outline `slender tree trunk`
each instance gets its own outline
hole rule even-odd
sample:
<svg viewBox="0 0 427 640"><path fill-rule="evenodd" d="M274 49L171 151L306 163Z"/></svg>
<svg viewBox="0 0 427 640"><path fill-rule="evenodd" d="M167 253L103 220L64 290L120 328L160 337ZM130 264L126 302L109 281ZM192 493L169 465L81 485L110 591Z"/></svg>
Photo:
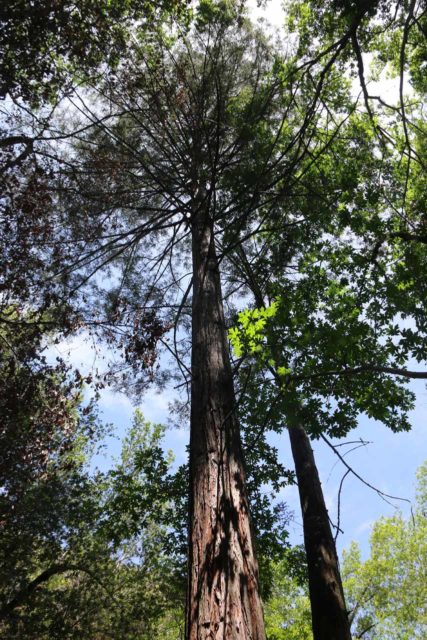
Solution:
<svg viewBox="0 0 427 640"><path fill-rule="evenodd" d="M309 438L304 428L298 425L288 427L297 478L303 521L305 547L307 558L312 621L314 640L351 640L350 624L346 608L335 543L332 533L324 497Z"/></svg>
<svg viewBox="0 0 427 640"><path fill-rule="evenodd" d="M245 476L238 421L235 412L235 399L224 317L218 262L214 244L213 225L208 212L201 206L192 224L193 284L192 335L192 380L191 403L189 576L186 635L187 640L265 640L265 635L258 581L258 568L254 552L245 484Z"/></svg>
<svg viewBox="0 0 427 640"><path fill-rule="evenodd" d="M308 566L310 599L314 640L351 640L350 623L347 612L335 544L330 525L329 518L318 473L310 441L304 428L300 425L293 423L288 429L296 473L303 520L304 540ZM263 296L243 249L241 249L239 256L258 307L264 306ZM281 381L276 372L272 371L280 388ZM280 362L280 353L274 353L275 361Z"/></svg>

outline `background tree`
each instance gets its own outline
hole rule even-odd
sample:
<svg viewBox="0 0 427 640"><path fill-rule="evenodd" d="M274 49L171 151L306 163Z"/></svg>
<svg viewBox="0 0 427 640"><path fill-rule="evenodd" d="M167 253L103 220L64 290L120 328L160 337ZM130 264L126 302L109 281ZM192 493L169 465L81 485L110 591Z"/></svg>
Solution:
<svg viewBox="0 0 427 640"><path fill-rule="evenodd" d="M0 479L2 490L1 495L2 617L6 616L27 599L38 584L37 577L43 582L43 571L60 566L61 549L68 537L77 536L78 520L90 508L91 496L85 497L88 483L80 473L83 445L98 434L100 429L92 406L81 407L82 378L79 374L73 375L60 361L55 367L47 363L41 348L44 333L29 312L23 314L16 308L2 310L1 351L2 421L0 434L2 447L1 472Z"/></svg>
<svg viewBox="0 0 427 640"><path fill-rule="evenodd" d="M423 638L425 634L426 617L425 613L425 594L427 586L425 571L425 530L426 464L417 471L418 484L417 507L407 519L398 511L391 517L381 518L373 524L370 542L370 556L362 561L359 545L353 542L348 549L343 551L341 566L352 629L352 638L388 639L401 638ZM266 604L266 627L269 640L290 640L294 638L312 638L310 607L307 576L304 570L304 563L299 563L297 572L292 562L292 552L289 557L282 560L274 566L273 596Z"/></svg>
<svg viewBox="0 0 427 640"><path fill-rule="evenodd" d="M306 557L304 549L296 547L283 558L274 564L273 571L273 583L271 597L265 602L266 631L268 640L313 640L312 630L310 604L308 593Z"/></svg>
<svg viewBox="0 0 427 640"><path fill-rule="evenodd" d="M375 638L421 638L425 636L427 625L426 597L427 587L427 577L425 571L427 550L426 545L426 477L427 467L425 463L417 472L418 482L417 506L412 516L406 519L398 512L391 517L382 518L374 523L370 539L370 557L362 562L360 550L357 544L353 543L348 551L344 552L343 563L343 573L354 620L354 637Z"/></svg>
<svg viewBox="0 0 427 640"><path fill-rule="evenodd" d="M123 637L153 638L157 628L168 611L170 619L174 607L184 609L182 558L169 546L166 556L166 544L171 534L162 523L161 512L173 507L165 501L170 482L168 475L169 464L158 444L162 431L158 425L153 427L137 414L122 454L122 461L106 474L89 470L87 454L93 447L79 424L79 437L59 464L54 464L55 452L50 448L47 473L28 483L10 517L2 523L1 629L9 638L72 638Z"/></svg>

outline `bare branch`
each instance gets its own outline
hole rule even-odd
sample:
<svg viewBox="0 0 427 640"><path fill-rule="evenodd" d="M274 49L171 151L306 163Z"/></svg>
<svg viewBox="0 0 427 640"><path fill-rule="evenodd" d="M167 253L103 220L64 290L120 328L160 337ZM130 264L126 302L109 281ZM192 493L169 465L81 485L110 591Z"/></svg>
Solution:
<svg viewBox="0 0 427 640"><path fill-rule="evenodd" d="M320 436L328 446L332 449L336 456L340 459L342 463L348 470L350 472L366 486L371 489L375 491L383 500L392 506L395 507L388 499L404 501L411 504L410 500L406 498L399 497L385 493L373 485L368 482L353 469L347 462L344 458L337 450L335 446L324 434L320 434Z"/></svg>

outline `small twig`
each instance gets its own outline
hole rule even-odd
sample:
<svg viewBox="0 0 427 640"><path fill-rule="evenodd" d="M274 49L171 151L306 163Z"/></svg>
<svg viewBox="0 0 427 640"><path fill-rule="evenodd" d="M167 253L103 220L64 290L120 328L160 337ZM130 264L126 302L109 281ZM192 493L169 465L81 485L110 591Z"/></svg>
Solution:
<svg viewBox="0 0 427 640"><path fill-rule="evenodd" d="M371 444L373 443L368 441L364 441L361 439L358 441L353 441L353 444L358 444L354 447L343 454L343 457L356 450L362 447L363 446L368 446L366 445ZM337 460L333 466L332 466L331 470L327 479L327 481L329 480L332 474L332 473L339 461ZM352 444L351 442L347 442L349 443L342 443L338 445L333 445L336 446L344 446L347 444Z"/></svg>
<svg viewBox="0 0 427 640"><path fill-rule="evenodd" d="M360 639L363 635L369 631L377 625L377 623L373 623L367 627L356 636L356 637Z"/></svg>
<svg viewBox="0 0 427 640"><path fill-rule="evenodd" d="M359 440L354 441L350 441L336 444L335 447L340 447L349 445L354 444L358 444L362 445L372 444L372 441L365 441L360 438ZM349 451L345 453L349 453L351 451ZM351 452L353 450L352 448Z"/></svg>

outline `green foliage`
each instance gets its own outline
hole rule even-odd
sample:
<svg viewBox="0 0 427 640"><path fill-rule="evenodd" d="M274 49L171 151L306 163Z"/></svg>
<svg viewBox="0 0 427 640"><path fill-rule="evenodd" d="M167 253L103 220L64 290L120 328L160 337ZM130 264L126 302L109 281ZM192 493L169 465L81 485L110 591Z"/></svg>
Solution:
<svg viewBox="0 0 427 640"><path fill-rule="evenodd" d="M3 307L0 319L0 378L1 398L0 441L2 452L0 468L0 630L2 636L10 639L89 638L108 636L144 640L166 637L154 633L164 616L183 611L183 559L180 551L169 544L170 532L166 524L172 505L170 468L171 456L165 456L160 445L164 429L159 425L150 425L137 411L132 427L124 441L121 461L109 472L90 471L90 460L108 429L98 420L95 401L83 404L83 377L77 372L72 372L59 360L56 365L48 364L43 354L43 346L48 337L45 328L55 328L55 317L23 313L16 307Z"/></svg>
<svg viewBox="0 0 427 640"><path fill-rule="evenodd" d="M324 269L310 264L306 269L307 275L296 284L287 282L285 292L270 308L267 317L263 311L253 310L239 314L238 325L230 329L230 339L237 356L246 354L256 360L257 366L266 370L273 369L281 382L283 401L292 404L296 392L304 400L308 422L315 433L321 425L336 435L342 435L357 424L357 417L361 411L383 422L394 430L409 429L407 413L412 406L413 396L402 383L375 371L375 367L396 367L396 341L389 340L389 352L379 337L381 333L379 327L370 324L364 311L358 308L357 294L341 281L331 280ZM394 322L381 332L388 336L394 328ZM361 369L356 378L352 378L351 370ZM369 365L363 370L366 363L374 363L371 371ZM320 398L324 398L325 410L320 403Z"/></svg>
<svg viewBox="0 0 427 640"><path fill-rule="evenodd" d="M17 1L4 4L0 10L0 68L1 76L0 93L2 97L9 94L16 98L21 98L34 104L47 100L54 100L60 91L69 89L67 84L74 74L92 74L103 63L116 68L126 48L127 41L137 22L140 30L144 32L148 26L153 27L155 22L164 12L169 13L185 9L185 3L170 1L155 3L149 1L137 2L130 0L91 1L81 0L74 2L62 0L53 4L45 0L35 2Z"/></svg>
<svg viewBox="0 0 427 640"><path fill-rule="evenodd" d="M356 426L358 415L364 413L395 430L409 429L408 414L414 399L403 377L395 377L400 369L405 370L411 360L424 361L426 349L426 290L427 257L423 218L419 206L425 192L425 173L417 162L412 162L409 173L391 150L384 149L376 139L374 126L368 116L351 114L314 164L310 161L299 182L299 196L283 206L275 219L276 226L286 228L286 233L268 231L269 222L256 238L263 247L262 260L248 249L251 268L250 282L258 278L262 295L273 302L274 313L268 318L256 317L256 309L241 313L229 334L236 356L247 356L268 375L272 368L280 380L281 393L288 406L288 419L292 419L292 406L304 404L304 423L314 434L324 429L339 437ZM315 136L327 137L329 131L320 123ZM403 206L407 212L407 226L397 213ZM271 390L270 405L277 393Z"/></svg>
<svg viewBox="0 0 427 640"><path fill-rule="evenodd" d="M304 571L301 576L301 570L305 568L304 553L301 549L295 548L287 553L283 559L273 565L273 585L271 594L265 604L265 615L267 640L312 640L310 605L307 590L307 578Z"/></svg>
<svg viewBox="0 0 427 640"><path fill-rule="evenodd" d="M0 509L3 523L7 524L9 515L13 519L19 511L22 499L33 501L31 491L41 492L46 485L48 491L49 481L66 469L71 470L80 468L82 461L79 453L86 448L91 437L95 442L95 434L102 432L92 403L82 407L83 378L78 374L73 372L58 358L55 365L48 364L43 353L43 342L47 339L46 326L55 326L55 316L35 317L29 312L24 313L15 306L0 309L0 446L3 452L0 467L0 485L2 489L0 500ZM27 513L27 506L23 513Z"/></svg>
<svg viewBox="0 0 427 640"><path fill-rule="evenodd" d="M89 472L88 461L78 466L56 469L52 476L33 484L19 500L12 523L3 524L0 550L3 571L0 587L0 629L7 638L90 638L107 636L144 640L155 638L178 638L182 627L184 592L181 555L167 546L171 533L158 516L158 510L166 511L171 497L162 494L165 473L169 470L171 459L164 456L159 446L162 435L162 426L149 424L138 411L124 444L121 461L108 473ZM51 577L42 580L37 588L31 588L32 581L47 572L51 571ZM163 628L168 620L172 621L166 635Z"/></svg>
<svg viewBox="0 0 427 640"><path fill-rule="evenodd" d="M273 302L269 307L243 311L239 313L237 318L239 325L229 329L229 338L236 357L240 357L245 353L253 354L263 352L263 344L265 341L265 335L264 331L268 319L272 318L276 315L278 302Z"/></svg>
<svg viewBox="0 0 427 640"><path fill-rule="evenodd" d="M219 22L225 26L229 26L234 22L242 8L240 3L236 2L236 0L201 0L197 5L195 13L196 23L201 32L206 27L208 28L214 22Z"/></svg>

